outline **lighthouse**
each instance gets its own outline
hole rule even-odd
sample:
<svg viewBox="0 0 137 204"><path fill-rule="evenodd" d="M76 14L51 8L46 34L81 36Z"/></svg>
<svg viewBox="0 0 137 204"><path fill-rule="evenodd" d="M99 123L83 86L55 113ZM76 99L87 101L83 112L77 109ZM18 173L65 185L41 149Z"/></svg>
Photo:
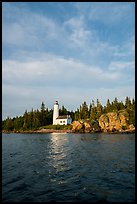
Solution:
<svg viewBox="0 0 137 204"><path fill-rule="evenodd" d="M55 101L54 105L53 114L53 125L67 125L72 123L72 119L71 119L70 115L63 115L59 116L59 106L58 101Z"/></svg>
<svg viewBox="0 0 137 204"><path fill-rule="evenodd" d="M57 125L57 120L56 120L59 116L59 106L58 101L55 101L54 105L53 114L53 125Z"/></svg>

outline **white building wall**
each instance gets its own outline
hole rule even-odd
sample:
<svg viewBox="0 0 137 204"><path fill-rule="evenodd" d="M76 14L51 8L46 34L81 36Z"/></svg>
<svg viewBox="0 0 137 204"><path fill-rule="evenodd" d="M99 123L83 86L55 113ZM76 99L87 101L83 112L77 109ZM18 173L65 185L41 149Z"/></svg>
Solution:
<svg viewBox="0 0 137 204"><path fill-rule="evenodd" d="M66 119L58 119L56 120L56 124L63 125L71 124L72 123L72 119L70 118Z"/></svg>
<svg viewBox="0 0 137 204"><path fill-rule="evenodd" d="M57 123L60 125L67 125L67 119L57 119Z"/></svg>
<svg viewBox="0 0 137 204"><path fill-rule="evenodd" d="M57 120L56 119L59 115L59 105L57 101L56 101L54 105L53 114L53 125L57 125Z"/></svg>

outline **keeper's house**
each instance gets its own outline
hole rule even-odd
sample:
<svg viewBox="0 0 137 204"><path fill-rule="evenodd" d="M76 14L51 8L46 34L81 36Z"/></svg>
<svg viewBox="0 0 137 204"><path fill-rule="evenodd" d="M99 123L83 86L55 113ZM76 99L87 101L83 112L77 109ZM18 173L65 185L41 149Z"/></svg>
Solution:
<svg viewBox="0 0 137 204"><path fill-rule="evenodd" d="M67 115L59 116L59 105L57 100L54 105L53 114L53 125L67 125L72 123L72 119L71 119L70 115Z"/></svg>

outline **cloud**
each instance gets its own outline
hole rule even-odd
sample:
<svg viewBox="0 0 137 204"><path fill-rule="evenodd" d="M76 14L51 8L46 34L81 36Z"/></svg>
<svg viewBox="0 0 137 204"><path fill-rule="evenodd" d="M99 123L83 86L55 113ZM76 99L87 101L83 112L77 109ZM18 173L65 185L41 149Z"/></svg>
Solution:
<svg viewBox="0 0 137 204"><path fill-rule="evenodd" d="M52 55L46 53L40 56L40 52L36 58L36 56L30 60L28 60L29 53L26 53L27 59L22 62L15 60L3 60L3 68L2 72L3 78L3 83L14 84L31 85L36 84L36 86L43 86L41 85L50 86L62 86L75 87L79 88L79 86L85 87L94 86L95 81L99 83L95 85L98 86L103 83L105 87L108 82L112 82L120 79L121 75L117 72L116 71L111 69L106 71L97 66L89 65L81 62L74 59L65 58L60 56ZM32 52L31 55L29 56L32 56Z"/></svg>
<svg viewBox="0 0 137 204"><path fill-rule="evenodd" d="M134 59L135 57L135 39L133 34L130 38L123 42L122 46L118 45L120 46L117 46L116 53L115 51L114 56L121 59L125 58L128 59L132 59L130 58Z"/></svg>
<svg viewBox="0 0 137 204"><path fill-rule="evenodd" d="M73 17L64 22L63 27L64 29L69 31L70 33L69 37L68 37L70 44L70 46L79 48L80 47L84 48L82 47L86 46L87 43L92 36L92 31L86 28L85 23L84 16L79 16L81 17Z"/></svg>
<svg viewBox="0 0 137 204"><path fill-rule="evenodd" d="M41 14L34 13L30 11L26 10L26 8L21 8L13 6L13 12L11 8L10 10L5 8L4 14L3 15L5 23L3 23L2 36L3 43L8 44L19 46L28 47L40 46L41 45L45 42L50 39L50 40L56 38L56 35L58 31L58 29L54 21L51 19ZM4 17L8 11L9 10L10 14L8 18ZM12 19L12 16L14 10L14 19ZM19 11L20 12L22 13L20 15Z"/></svg>
<svg viewBox="0 0 137 204"><path fill-rule="evenodd" d="M85 100L89 103L89 100L93 98L94 100L97 98L102 99L102 101L106 100L106 97L112 98L115 96L124 97L124 94L128 95L133 95L134 85L134 81L129 81L128 77L129 77L128 73L124 75L122 70L126 67L134 64L131 63L119 62L112 62L106 72L100 67L88 65L74 59L68 59L61 56L53 55L46 53L32 53L26 52L23 61L7 60L3 60L2 78L3 88L2 86L4 110L4 115L8 114L8 110L11 114L11 115L24 112L25 109L31 110L31 108L39 108L42 101L44 101L47 103L47 107L52 108L51 101L59 100L61 104L64 104L68 108L74 110ZM9 105L8 109L5 108ZM113 66L116 69L112 69ZM133 78L131 74L131 79Z"/></svg>
<svg viewBox="0 0 137 204"><path fill-rule="evenodd" d="M127 70L134 71L135 65L134 61L130 62L122 61L114 61L116 62L111 62L111 63L108 69L111 70L115 70L124 71L122 70L126 71Z"/></svg>
<svg viewBox="0 0 137 204"><path fill-rule="evenodd" d="M134 47L135 44L134 39L134 34L130 35L131 36L127 38L122 41L120 36L116 37L119 38L119 42L115 43L113 41L109 40L103 40L100 36L100 35L104 35L99 28L100 27L96 27L96 30L92 25L92 20L90 23L90 28L88 22L86 18L86 14L80 14L80 16L76 16L71 18L64 22L63 27L64 30L69 32L69 35L68 32L66 36L67 41L65 44L65 49L71 48L75 50L75 52L79 52L79 58L80 58L86 62L86 60L89 64L91 60L93 64L97 64L105 68L111 61L122 57L123 60L127 59L130 60L134 57L135 48ZM108 33L107 39L111 38L109 33L110 31ZM118 11L121 12L119 9L118 7ZM105 12L104 10L102 9L104 13ZM105 28L103 31L104 32Z"/></svg>
<svg viewBox="0 0 137 204"><path fill-rule="evenodd" d="M124 21L128 23L131 19L132 13L133 15L133 10L134 4L132 4L128 2L93 2L91 3L83 2L81 3L76 3L75 6L80 14L83 15L85 15L89 20L102 22L103 23L108 26L116 26L122 22Z"/></svg>

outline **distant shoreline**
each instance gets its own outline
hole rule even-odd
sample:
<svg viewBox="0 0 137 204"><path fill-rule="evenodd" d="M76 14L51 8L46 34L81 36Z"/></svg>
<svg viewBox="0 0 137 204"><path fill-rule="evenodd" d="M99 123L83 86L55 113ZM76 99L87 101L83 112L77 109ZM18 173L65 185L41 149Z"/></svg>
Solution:
<svg viewBox="0 0 137 204"><path fill-rule="evenodd" d="M72 133L85 134L85 133L87 134L87 132L76 132L72 130L62 130L48 129L42 129L40 130L35 130L21 131L4 131L3 129L2 133L8 134L13 133L18 133L16 134L21 133L25 133L23 134L27 133L29 134L38 133ZM99 133L113 134L117 134L130 133L135 133L135 131L121 131L123 132L118 131L112 132L103 132L99 131L101 132L89 132L88 134Z"/></svg>
<svg viewBox="0 0 137 204"><path fill-rule="evenodd" d="M13 133L31 133L29 134L34 133L75 133L71 130L62 130L48 129L42 129L40 130L33 130L19 131L2 131L2 133L8 133L6 134Z"/></svg>

